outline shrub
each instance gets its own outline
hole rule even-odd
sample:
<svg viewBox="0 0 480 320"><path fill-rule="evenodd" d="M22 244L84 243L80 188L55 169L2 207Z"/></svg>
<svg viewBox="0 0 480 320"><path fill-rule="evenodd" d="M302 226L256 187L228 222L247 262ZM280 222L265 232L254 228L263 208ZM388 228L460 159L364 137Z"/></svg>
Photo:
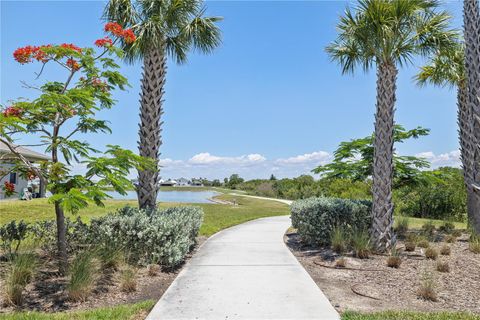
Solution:
<svg viewBox="0 0 480 320"><path fill-rule="evenodd" d="M73 253L79 250L83 250L85 245L90 243L97 244L97 239L90 237L90 229L88 225L83 222L79 216L73 221L65 217L67 247L68 253ZM52 256L56 254L57 246L57 233L55 220L49 220L45 221L40 221L35 223L30 226L30 230L33 235L35 242L39 244L40 247Z"/></svg>
<svg viewBox="0 0 480 320"><path fill-rule="evenodd" d="M471 237L469 241L469 250L474 253L476 254L480 254L480 237L476 236L475 237Z"/></svg>
<svg viewBox="0 0 480 320"><path fill-rule="evenodd" d="M455 168L440 168L435 170L422 172L417 179L421 183L407 185L394 191L394 195L397 200L396 210L399 214L423 218L446 220L450 219L456 221L466 221L466 193L462 170Z"/></svg>
<svg viewBox="0 0 480 320"><path fill-rule="evenodd" d="M72 262L69 272L70 277L69 281L67 285L67 293L70 300L75 301L83 301L88 297L92 290L96 279L97 267L96 263L94 259L94 253L92 252L85 251L77 254L77 255Z"/></svg>
<svg viewBox="0 0 480 320"><path fill-rule="evenodd" d="M5 299L8 304L14 305L18 306L22 304L23 300L23 291L28 283L30 282L34 275L35 270L37 261L35 255L28 253L20 254L13 257L10 267L7 272L5 282Z"/></svg>
<svg viewBox="0 0 480 320"><path fill-rule="evenodd" d="M433 222L434 221L429 221L422 225L422 229L425 236L429 237L433 236L434 233L436 228Z"/></svg>
<svg viewBox="0 0 480 320"><path fill-rule="evenodd" d="M335 252L340 254L346 251L348 242L348 236L342 227L334 227L331 234L331 242L332 248Z"/></svg>
<svg viewBox="0 0 480 320"><path fill-rule="evenodd" d="M370 239L369 233L365 230L355 230L352 235L351 239L355 257L362 259L367 259L369 256L371 250Z"/></svg>
<svg viewBox="0 0 480 320"><path fill-rule="evenodd" d="M147 266L148 275L152 277L154 276L157 276L160 271L160 266L156 264L151 264Z"/></svg>
<svg viewBox="0 0 480 320"><path fill-rule="evenodd" d="M425 255L427 259L436 260L438 256L438 252L435 248L431 247L428 247L425 251Z"/></svg>
<svg viewBox="0 0 480 320"><path fill-rule="evenodd" d="M295 201L291 207L291 217L293 227L297 229L300 236L305 243L313 245L331 245L332 232L335 227L343 228L345 233L351 233L354 228L363 229L368 229L371 224L371 202L367 200L352 200L332 198L311 198L303 200Z"/></svg>
<svg viewBox="0 0 480 320"><path fill-rule="evenodd" d="M123 250L114 246L101 246L96 249L97 255L101 263L103 268L117 270L120 264L124 261L124 257Z"/></svg>
<svg viewBox="0 0 480 320"><path fill-rule="evenodd" d="M452 236L457 238L461 236L462 235L462 231L457 229L455 229L454 231L453 229Z"/></svg>
<svg viewBox="0 0 480 320"><path fill-rule="evenodd" d="M14 220L0 227L0 236L1 244L3 252L8 254L10 258L11 256L16 254L19 248L22 241L27 237L28 231L28 224L22 220L18 223Z"/></svg>
<svg viewBox="0 0 480 320"><path fill-rule="evenodd" d="M406 242L405 243L405 251L410 252L416 251L415 250L416 246L415 242L412 242L408 241Z"/></svg>
<svg viewBox="0 0 480 320"><path fill-rule="evenodd" d="M396 219L395 231L399 237L405 237L408 231L409 227L409 221L408 217L398 216Z"/></svg>
<svg viewBox="0 0 480 320"><path fill-rule="evenodd" d="M437 261L436 266L436 270L443 273L447 273L450 272L450 267L448 262L446 261Z"/></svg>
<svg viewBox="0 0 480 320"><path fill-rule="evenodd" d="M417 243L417 246L421 248L429 248L430 246L430 244L428 240L424 238L420 239L419 239Z"/></svg>
<svg viewBox="0 0 480 320"><path fill-rule="evenodd" d="M342 257L338 259L335 262L335 267L340 268L345 268L347 263L346 258Z"/></svg>
<svg viewBox="0 0 480 320"><path fill-rule="evenodd" d="M455 227L454 223L447 221L446 221L439 227L439 231L446 232L444 233L450 234L454 231Z"/></svg>
<svg viewBox="0 0 480 320"><path fill-rule="evenodd" d="M453 243L457 241L455 240L457 240L455 236L451 235L447 235L445 238L445 242L449 243Z"/></svg>
<svg viewBox="0 0 480 320"><path fill-rule="evenodd" d="M440 250L440 254L443 255L449 255L451 254L451 250L450 246L446 245L443 245Z"/></svg>
<svg viewBox="0 0 480 320"><path fill-rule="evenodd" d="M420 287L418 291L418 296L423 299L426 300L435 302L438 301L438 297L436 292L436 288L435 279L431 273L425 272L423 276L422 277L422 281Z"/></svg>
<svg viewBox="0 0 480 320"><path fill-rule="evenodd" d="M387 266L393 268L399 268L401 264L402 260L401 261L400 252L396 249L398 248L394 248L391 250L391 254L387 259Z"/></svg>
<svg viewBox="0 0 480 320"><path fill-rule="evenodd" d="M193 247L196 242L196 237L203 219L203 212L201 208L195 207L176 207L163 210L142 210L130 207L126 207L113 214L109 214L103 217L91 220L91 232L94 239L102 245L128 249L127 255L130 262L145 265L158 263L172 268L182 262L185 256Z"/></svg>
<svg viewBox="0 0 480 320"><path fill-rule="evenodd" d="M135 275L135 270L131 267L127 266L126 265L122 271L121 270L120 281L121 281L120 286L122 291L128 293L136 291L137 287L137 283Z"/></svg>

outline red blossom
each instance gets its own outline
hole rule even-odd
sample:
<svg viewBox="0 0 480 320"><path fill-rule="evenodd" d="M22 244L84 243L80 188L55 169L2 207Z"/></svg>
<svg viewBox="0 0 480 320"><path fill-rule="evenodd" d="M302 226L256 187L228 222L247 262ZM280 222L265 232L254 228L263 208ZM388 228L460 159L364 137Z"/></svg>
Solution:
<svg viewBox="0 0 480 320"><path fill-rule="evenodd" d="M5 195L8 197L14 194L15 192L15 184L11 183L7 181L4 182L4 186L3 188L5 192Z"/></svg>
<svg viewBox="0 0 480 320"><path fill-rule="evenodd" d="M64 43L59 46L66 49L68 49L81 53L82 51L83 50L79 47L73 44L70 44Z"/></svg>
<svg viewBox="0 0 480 320"><path fill-rule="evenodd" d="M136 39L136 37L132 30L130 29L125 29L122 35L126 43L129 44L133 43Z"/></svg>
<svg viewBox="0 0 480 320"><path fill-rule="evenodd" d="M27 46L25 47L19 48L14 51L13 55L15 60L20 63L23 64L31 62L32 56L35 53L39 50L39 48L34 46Z"/></svg>
<svg viewBox="0 0 480 320"><path fill-rule="evenodd" d="M107 45L111 46L113 43L112 39L111 39L108 37L104 37L104 38L96 40L94 44L98 47L105 47Z"/></svg>
<svg viewBox="0 0 480 320"><path fill-rule="evenodd" d="M107 24L106 22L104 29L106 32L110 32L115 35L120 37L123 35L123 31L124 31L121 25L117 23L113 22L108 22Z"/></svg>
<svg viewBox="0 0 480 320"><path fill-rule="evenodd" d="M80 67L79 63L74 59L73 58L69 58L66 63L66 65L72 69L72 70L77 71L77 70L81 68Z"/></svg>
<svg viewBox="0 0 480 320"><path fill-rule="evenodd" d="M2 113L4 117L8 117L12 116L16 117L20 117L22 113L22 109L14 106L9 106L5 110L4 109Z"/></svg>

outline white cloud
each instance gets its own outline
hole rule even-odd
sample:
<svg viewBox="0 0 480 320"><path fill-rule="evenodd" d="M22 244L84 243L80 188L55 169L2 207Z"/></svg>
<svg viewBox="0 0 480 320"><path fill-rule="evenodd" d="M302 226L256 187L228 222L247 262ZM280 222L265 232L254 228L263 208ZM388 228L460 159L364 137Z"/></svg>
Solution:
<svg viewBox="0 0 480 320"><path fill-rule="evenodd" d="M195 155L187 161L189 163L195 165L202 165L225 164L229 164L246 165L253 164L265 161L266 159L265 157L259 154L254 154L244 155L236 157L223 157L212 155L207 152L203 152L205 153L200 153Z"/></svg>
<svg viewBox="0 0 480 320"><path fill-rule="evenodd" d="M460 154L460 150L455 150L450 152L439 154L438 155L431 151L424 152L416 154L416 156L424 158L432 164L432 168L436 168L444 166L460 167L461 165Z"/></svg>
<svg viewBox="0 0 480 320"><path fill-rule="evenodd" d="M324 165L332 161L332 156L329 152L323 151L316 151L309 153L288 157L268 160L265 156L255 153L245 155L233 156L221 156L213 155L207 152L199 153L186 160L166 158L161 159L159 162L161 166L160 173L163 179L184 177L188 178L197 177L203 177L211 179L222 179L236 172L245 179L264 178L268 178L272 173L279 178L290 177L295 177L304 174L311 174L311 170L320 165ZM459 167L461 163L460 160L460 152L456 150L449 152L438 154L428 151L416 154L417 157L423 157L431 163L433 168L444 166L450 166ZM81 164L75 164L72 169L74 173L81 174L85 173L86 169L85 165ZM136 170L132 170L128 178L135 178L137 174Z"/></svg>
<svg viewBox="0 0 480 320"><path fill-rule="evenodd" d="M329 152L323 151L317 151L319 152L314 152L296 156L283 159L281 158L276 160L275 163L281 165L289 165L306 164L315 163L316 165L320 165L325 164L331 161L331 156Z"/></svg>

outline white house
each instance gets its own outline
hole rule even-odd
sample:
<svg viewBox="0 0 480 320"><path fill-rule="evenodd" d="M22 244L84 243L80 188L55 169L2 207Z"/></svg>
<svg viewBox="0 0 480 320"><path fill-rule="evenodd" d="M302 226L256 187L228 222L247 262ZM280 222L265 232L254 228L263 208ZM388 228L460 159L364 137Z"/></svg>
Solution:
<svg viewBox="0 0 480 320"><path fill-rule="evenodd" d="M191 181L187 179L182 177L182 178L176 180L177 183L176 186L189 186L191 185Z"/></svg>
<svg viewBox="0 0 480 320"><path fill-rule="evenodd" d="M0 186L3 187L6 181L14 184L16 194L10 197L15 199L22 192L24 188L37 184L40 195L40 197L44 197L45 193L45 186L42 185L39 179L28 181L26 178L20 177L19 173L15 172L11 172L11 168L14 167L13 161L15 157L4 143L0 142ZM33 163L39 162L43 160L49 160L50 158L45 155L23 147L17 146L16 150L29 161ZM0 188L0 199L5 199L6 197L2 188Z"/></svg>

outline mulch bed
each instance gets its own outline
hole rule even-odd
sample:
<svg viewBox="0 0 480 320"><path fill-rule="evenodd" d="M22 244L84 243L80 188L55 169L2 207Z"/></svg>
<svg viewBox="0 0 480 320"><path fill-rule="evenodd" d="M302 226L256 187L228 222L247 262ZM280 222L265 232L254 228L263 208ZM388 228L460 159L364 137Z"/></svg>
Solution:
<svg viewBox="0 0 480 320"><path fill-rule="evenodd" d="M122 304L128 304L148 300L158 301L182 269L185 263L180 266L173 270L162 269L154 276L149 276L147 268L138 268L136 276L137 287L136 291L129 293L123 292L120 288L119 273L112 270L100 270L100 272L94 289L90 296L84 301L80 302L74 302L69 300L65 290L67 283L67 278L59 276L54 262L46 257L41 258L42 263L36 273L34 280L29 284L24 292L24 302L21 306L16 308L5 304L3 293L0 296L0 313L8 313L14 311L33 311L52 312L82 310L103 307L109 307ZM206 239L206 237L199 237L197 240L197 247L187 257L185 262L195 253L197 249ZM0 275L4 274L7 263L0 263ZM3 276L0 278L0 287L3 288Z"/></svg>
<svg viewBox="0 0 480 320"><path fill-rule="evenodd" d="M285 237L286 243L292 252L338 311L342 312L348 310L367 312L387 310L436 311L468 311L480 314L480 254L474 254L468 250L467 236L463 235L456 243L447 244L451 247L451 255L447 256L439 255L437 260L446 261L450 264L450 273L443 273L436 271L436 261L425 259L423 248L416 248L415 252L402 252L402 264L398 269L387 267L386 262L387 257L383 255L373 255L367 259L358 259L349 254L345 255L347 262L345 269L335 268L335 260L339 258L330 248L311 247L302 245L300 237L295 233L287 233ZM418 291L426 274L433 276L438 298L437 302L427 301L418 297ZM439 249L445 242L434 242L430 246ZM403 241L398 241L398 248L403 248Z"/></svg>

